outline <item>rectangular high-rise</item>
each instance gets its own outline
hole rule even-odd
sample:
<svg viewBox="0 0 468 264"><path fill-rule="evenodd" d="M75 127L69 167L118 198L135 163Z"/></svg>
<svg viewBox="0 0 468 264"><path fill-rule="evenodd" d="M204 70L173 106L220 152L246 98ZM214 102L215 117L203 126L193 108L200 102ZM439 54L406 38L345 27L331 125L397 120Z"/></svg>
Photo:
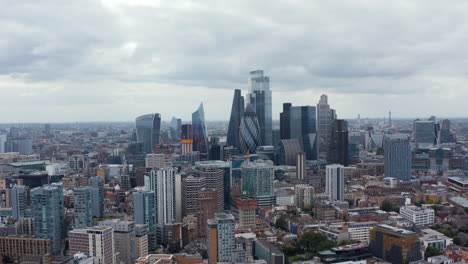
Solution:
<svg viewBox="0 0 468 264"><path fill-rule="evenodd" d="M198 211L198 204L197 199L200 198L200 194L203 188L206 188L206 181L204 177L197 177L190 175L182 180L182 216L184 217L189 215L196 216Z"/></svg>
<svg viewBox="0 0 468 264"><path fill-rule="evenodd" d="M92 187L82 187L80 188L76 188L73 190L74 200L74 227L78 229L83 228L89 227L93 226L93 212Z"/></svg>
<svg viewBox="0 0 468 264"><path fill-rule="evenodd" d="M116 258L114 247L114 240L113 231L111 227L101 226L97 226L84 229L75 229L69 232L69 243L70 255L73 255L79 252L83 253L94 258L94 263L103 264L113 264L117 263L115 258Z"/></svg>
<svg viewBox="0 0 468 264"><path fill-rule="evenodd" d="M331 131L329 143L329 151L327 157L328 163L334 164L340 164L345 166L349 165L348 140L348 125L347 121L340 119L334 119L331 124Z"/></svg>
<svg viewBox="0 0 468 264"><path fill-rule="evenodd" d="M208 220L207 227L208 231L207 240L208 255L210 263L213 262L234 262L235 256L234 252L235 248L235 235L234 230L235 224L235 220L233 215L224 213L216 213L214 219Z"/></svg>
<svg viewBox="0 0 468 264"><path fill-rule="evenodd" d="M13 219L18 220L24 217L25 217L25 212L27 205L27 190L25 186L23 186L15 185L11 190L11 197L12 215Z"/></svg>
<svg viewBox="0 0 468 264"><path fill-rule="evenodd" d="M436 128L435 123L433 120L429 120L425 121L423 120L419 120L414 122L414 140L417 148L431 148L436 144L437 140Z"/></svg>
<svg viewBox="0 0 468 264"><path fill-rule="evenodd" d="M411 149L409 139L406 135L386 135L383 140L384 156L384 168L386 177L392 177L397 179L401 181L409 181L411 178L411 164L412 160L411 155Z"/></svg>
<svg viewBox="0 0 468 264"><path fill-rule="evenodd" d="M120 262L127 263L135 263L136 257L136 248L135 221L126 221L118 219L113 219L111 220L100 221L98 225L100 226L111 227L113 231L114 243L114 249L117 254L118 252L118 258Z"/></svg>
<svg viewBox="0 0 468 264"><path fill-rule="evenodd" d="M249 103L254 106L258 120L260 128L260 145L272 145L272 94L270 88L270 81L269 77L265 76L263 70L256 70L250 72L248 81L248 85L247 106Z"/></svg>
<svg viewBox="0 0 468 264"><path fill-rule="evenodd" d="M97 218L100 218L104 216L104 194L103 181L102 177L97 176L89 178L89 185L91 188L92 197L91 197L93 209L93 216Z"/></svg>
<svg viewBox="0 0 468 264"><path fill-rule="evenodd" d="M153 191L145 191L133 193L133 199L134 211L133 213L135 224L140 225L145 225L147 230L148 236L148 243L151 249L154 249L156 245L156 212L155 201L156 203L155 194Z"/></svg>
<svg viewBox="0 0 468 264"><path fill-rule="evenodd" d="M326 193L330 198L330 200L334 201L339 200L337 201L342 201L345 199L344 176L344 166L342 165L337 164L333 164L331 165L327 165L326 168Z"/></svg>
<svg viewBox="0 0 468 264"><path fill-rule="evenodd" d="M242 195L244 199L253 199L257 200L259 207L269 207L273 206L276 202L276 198L273 185L274 179L274 166L272 162L268 160L267 161L261 160L257 160L252 162L246 161L241 165L242 181Z"/></svg>
<svg viewBox="0 0 468 264"><path fill-rule="evenodd" d="M55 255L61 255L62 251L62 239L65 231L64 227L65 221L64 216L63 193L63 189L61 185L57 184L50 185L45 185L41 187L37 187L31 190L31 196L34 221L34 231L36 238L47 239L51 240L52 253Z"/></svg>
<svg viewBox="0 0 468 264"><path fill-rule="evenodd" d="M327 160L327 155L329 148L331 133L331 128L332 122L335 118L335 110L331 109L328 103L328 98L326 94L322 94L319 102L317 105L317 123L318 145L318 154L319 158Z"/></svg>

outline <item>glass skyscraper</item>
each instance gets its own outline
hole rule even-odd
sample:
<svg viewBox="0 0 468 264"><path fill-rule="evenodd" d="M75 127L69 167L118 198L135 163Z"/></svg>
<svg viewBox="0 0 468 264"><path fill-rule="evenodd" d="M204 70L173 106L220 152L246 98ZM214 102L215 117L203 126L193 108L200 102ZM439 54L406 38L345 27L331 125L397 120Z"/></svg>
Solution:
<svg viewBox="0 0 468 264"><path fill-rule="evenodd" d="M74 198L74 228L80 229L93 226L93 212L92 187L82 187L80 188L76 188L73 190Z"/></svg>
<svg viewBox="0 0 468 264"><path fill-rule="evenodd" d="M323 159L327 159L327 154L329 150L330 139L331 133L331 128L332 122L335 118L335 110L331 109L328 103L328 98L326 94L322 94L319 102L317 106L317 120L318 148L319 158Z"/></svg>
<svg viewBox="0 0 468 264"><path fill-rule="evenodd" d="M280 129L281 139L298 139L302 149L306 154L306 160L317 160L317 141L316 118L316 107L310 106L293 106L289 103L285 103L283 106L283 111L280 115Z"/></svg>
<svg viewBox="0 0 468 264"><path fill-rule="evenodd" d="M425 121L420 120L414 122L414 139L417 148L432 148L436 143L437 138L435 122L433 120L429 120Z"/></svg>
<svg viewBox="0 0 468 264"><path fill-rule="evenodd" d="M242 180L242 194L244 199L253 199L257 200L259 207L269 207L273 206L276 202L276 198L274 190L274 166L272 161L266 160L257 160L252 162L248 161L243 162L241 166Z"/></svg>
<svg viewBox="0 0 468 264"><path fill-rule="evenodd" d="M404 135L385 135L383 144L384 152L384 168L386 177L392 177L402 181L409 181L411 178L411 160L412 162L410 142L408 137Z"/></svg>
<svg viewBox="0 0 468 264"><path fill-rule="evenodd" d="M194 139L193 146L193 150L195 151L199 151L201 156L206 158L206 157L208 153L208 138L205 120L204 110L203 103L201 103L198 109L193 113L192 114L192 123L193 141Z"/></svg>
<svg viewBox="0 0 468 264"><path fill-rule="evenodd" d="M65 223L63 207L64 209L63 200L63 187L59 184L54 184L50 185L45 185L41 187L37 187L31 190L31 198L33 207L34 229L35 236L38 238L51 240L51 247L53 255L61 255L62 251L62 239L65 233L64 225Z"/></svg>
<svg viewBox="0 0 468 264"><path fill-rule="evenodd" d="M237 89L234 92L234 96L232 106L230 119L228 128L227 141L227 145L234 146L238 152L240 148L239 130L241 125L241 120L243 116L244 112L244 99L241 94L241 90Z"/></svg>
<svg viewBox="0 0 468 264"><path fill-rule="evenodd" d="M250 72L248 83L249 85L248 90L247 103L253 104L257 116L260 128L260 145L272 145L272 94L269 86L270 81L269 77L265 76L263 70L256 70Z"/></svg>
<svg viewBox="0 0 468 264"><path fill-rule="evenodd" d="M348 143L349 139L348 130L348 125L347 121L340 119L336 119L332 122L330 139L329 144L329 151L327 157L329 163L333 163L340 164L345 166L349 166L349 158Z"/></svg>
<svg viewBox="0 0 468 264"><path fill-rule="evenodd" d="M252 104L249 104L245 110L241 123L239 132L240 136L240 152L243 154L251 153L255 153L257 148L260 143L260 127L256 112Z"/></svg>
<svg viewBox="0 0 468 264"><path fill-rule="evenodd" d="M157 146L159 145L160 133L161 118L160 114L147 114L136 118L136 122L137 142L142 143L143 145L143 151L147 153L152 153Z"/></svg>

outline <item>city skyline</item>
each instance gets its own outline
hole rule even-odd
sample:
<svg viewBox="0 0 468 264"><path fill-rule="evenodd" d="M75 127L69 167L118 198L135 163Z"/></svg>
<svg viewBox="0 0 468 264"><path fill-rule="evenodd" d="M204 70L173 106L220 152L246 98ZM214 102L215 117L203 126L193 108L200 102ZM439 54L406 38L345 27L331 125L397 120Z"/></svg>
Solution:
<svg viewBox="0 0 468 264"><path fill-rule="evenodd" d="M273 119L277 119L283 102L291 102L295 105L315 105L321 93L327 93L333 106L342 114L340 118L351 118L360 115L385 116L390 108L395 118L421 116L433 110L433 105L446 105L437 109L436 116L457 117L468 109L462 100L468 95L464 56L468 51L465 44L468 20L463 12L468 4L464 1L454 1L449 5L427 0L422 6L404 1L375 1L368 5L365 1L342 3L330 2L320 3L310 2L278 3L270 5L242 1L232 5L207 1L195 3L184 1L77 1L67 8L50 0L24 5L12 2L7 10L0 11L5 22L0 31L5 40L0 49L3 58L0 62L0 111L15 110L1 118L0 122L124 121L148 113L160 113L169 120L173 115L187 120L191 111L202 101L206 104L206 120L226 120L230 112L229 104L234 89L247 90L248 71L262 69L271 79Z"/></svg>

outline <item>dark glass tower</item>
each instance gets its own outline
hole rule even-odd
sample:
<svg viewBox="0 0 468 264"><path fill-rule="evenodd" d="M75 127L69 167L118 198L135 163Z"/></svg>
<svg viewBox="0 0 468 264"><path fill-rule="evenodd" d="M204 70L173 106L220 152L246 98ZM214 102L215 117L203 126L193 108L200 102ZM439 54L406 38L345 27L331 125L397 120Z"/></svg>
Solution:
<svg viewBox="0 0 468 264"><path fill-rule="evenodd" d="M241 94L241 90L235 89L234 96L232 106L231 113L228 130L227 139L227 144L235 147L238 151L240 148L239 131L242 117L244 112L244 99Z"/></svg>
<svg viewBox="0 0 468 264"><path fill-rule="evenodd" d="M280 127L281 139L297 139L306 155L307 160L317 160L317 140L316 117L316 107L310 106L293 106L289 103L285 103L283 106L283 111L280 115Z"/></svg>
<svg viewBox="0 0 468 264"><path fill-rule="evenodd" d="M161 118L160 114L147 114L136 118L137 142L143 144L143 151L147 153L152 153L155 147L159 145L160 133Z"/></svg>
<svg viewBox="0 0 468 264"><path fill-rule="evenodd" d="M411 151L410 141L408 137L404 135L389 135L384 137L383 143L384 153L384 161L385 177L392 177L402 181L409 181L411 178L411 170L412 166Z"/></svg>
<svg viewBox="0 0 468 264"><path fill-rule="evenodd" d="M254 107L250 103L246 108L243 116L239 132L240 136L240 149L242 154L246 154L247 152L251 153L255 153L258 145L259 147L260 134L260 130L259 123Z"/></svg>
<svg viewBox="0 0 468 264"><path fill-rule="evenodd" d="M248 103L252 104L255 110L259 124L260 130L260 145L272 145L272 95L269 84L270 80L268 76L264 76L263 70L250 71L249 82L249 86L247 99Z"/></svg>
<svg viewBox="0 0 468 264"><path fill-rule="evenodd" d="M347 121L340 119L333 120L331 128L330 147L328 155L327 154L328 159L328 163L333 163L340 164L346 166L350 165L349 164L348 141L348 126Z"/></svg>
<svg viewBox="0 0 468 264"><path fill-rule="evenodd" d="M201 103L198 109L193 113L192 114L192 126L194 143L193 144L193 150L195 151L199 151L201 157L206 157L208 153L208 140L205 120L203 103Z"/></svg>

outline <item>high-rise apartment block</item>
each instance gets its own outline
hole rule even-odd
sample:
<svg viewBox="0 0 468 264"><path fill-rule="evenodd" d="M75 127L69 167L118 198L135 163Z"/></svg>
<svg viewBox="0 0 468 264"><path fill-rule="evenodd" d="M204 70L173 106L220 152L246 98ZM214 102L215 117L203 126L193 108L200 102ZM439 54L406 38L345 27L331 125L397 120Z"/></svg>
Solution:
<svg viewBox="0 0 468 264"><path fill-rule="evenodd" d="M331 165L327 165L326 168L326 192L332 201L342 201L345 199L344 194L345 194L344 183L345 185L344 176L344 166L342 165L337 164L333 164Z"/></svg>
<svg viewBox="0 0 468 264"><path fill-rule="evenodd" d="M208 220L207 227L208 231L207 240L207 244L209 261L210 263L219 262L234 262L235 254L234 256L235 244L235 235L234 231L235 223L234 217L230 214L222 213L216 213L214 219Z"/></svg>
<svg viewBox="0 0 468 264"><path fill-rule="evenodd" d="M409 181L411 177L411 149L409 139L407 136L401 135L388 135L384 137L383 147L384 149L384 168L386 177L392 177L397 179L401 181Z"/></svg>
<svg viewBox="0 0 468 264"><path fill-rule="evenodd" d="M114 248L114 240L113 231L111 227L101 226L97 226L84 229L75 229L69 232L69 247L70 255L74 255L80 252L92 257L93 257L94 263L105 264L116 264L116 256Z"/></svg>
<svg viewBox="0 0 468 264"><path fill-rule="evenodd" d="M246 161L241 165L242 181L242 195L244 199L253 199L257 201L259 207L269 207L273 206L276 202L276 198L273 185L274 179L274 167L272 161L261 160L257 160L252 162Z"/></svg>
<svg viewBox="0 0 468 264"><path fill-rule="evenodd" d="M80 229L93 226L93 212L92 187L82 187L80 188L76 188L73 190L74 200L74 228Z"/></svg>

